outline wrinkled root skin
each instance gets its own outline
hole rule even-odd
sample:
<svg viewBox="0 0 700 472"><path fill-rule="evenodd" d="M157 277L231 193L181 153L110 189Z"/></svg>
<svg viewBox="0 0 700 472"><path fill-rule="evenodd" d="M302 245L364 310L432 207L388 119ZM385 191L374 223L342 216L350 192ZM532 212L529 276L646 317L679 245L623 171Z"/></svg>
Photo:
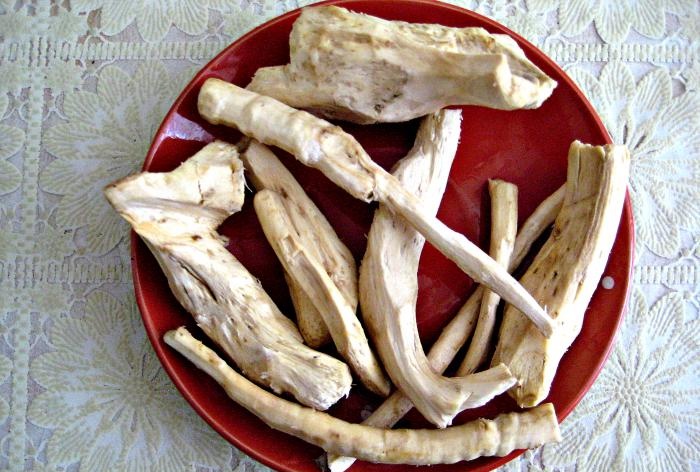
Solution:
<svg viewBox="0 0 700 472"><path fill-rule="evenodd" d="M520 281L552 315L555 321L555 332L549 339L543 337L516 308L507 305L492 365L503 363L509 366L520 383L509 392L521 407L536 406L547 397L560 361L581 330L586 310L601 277L616 237L622 211L629 173L629 153L626 147L613 145L593 146L574 141L570 146L567 180L563 205L556 219L553 231Z"/></svg>
<svg viewBox="0 0 700 472"><path fill-rule="evenodd" d="M259 68L248 88L253 91L273 97L293 107L307 109L320 116L366 124L381 122L402 122L434 113L450 105L475 105L506 110L538 107L549 97L557 83L531 62L513 39L506 35L489 33L482 28L452 28L434 24L417 24L386 20L333 6L305 8L294 24L290 39L290 65Z"/></svg>
<svg viewBox="0 0 700 472"><path fill-rule="evenodd" d="M557 442L562 439L553 406L549 403L522 413L508 413L500 415L493 420L480 419L461 425L439 430L415 429L388 430L357 424L349 423L326 414L285 400L256 386L235 371L213 351L194 338L183 328L165 333L164 341L218 382L232 399L274 429L290 434L333 453L347 455L375 463L422 465L458 462L484 456L504 456L517 449L537 447L548 442Z"/></svg>
<svg viewBox="0 0 700 472"><path fill-rule="evenodd" d="M321 410L326 409L348 394L352 380L348 367L340 361L305 346L293 322L282 314L260 284L226 248L216 229L228 216L240 210L244 196L243 167L235 147L222 142L213 142L171 172L161 173L146 172L125 178L108 186L105 190L106 197L118 213L129 222L151 250L165 274L173 294L207 335L226 352L247 376L279 393L289 392L301 403Z"/></svg>

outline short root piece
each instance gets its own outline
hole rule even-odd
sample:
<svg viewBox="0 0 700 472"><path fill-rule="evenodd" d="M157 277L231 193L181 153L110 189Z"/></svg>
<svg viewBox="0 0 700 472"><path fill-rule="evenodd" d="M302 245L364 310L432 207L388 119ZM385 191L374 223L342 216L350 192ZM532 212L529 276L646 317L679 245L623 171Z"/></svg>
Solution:
<svg viewBox="0 0 700 472"><path fill-rule="evenodd" d="M288 275L308 296L322 317L340 354L349 364L364 385L373 392L386 397L390 391L390 385L369 345L368 340L354 310L340 292L318 261L312 256L295 231L284 201L284 197L272 190L263 190L256 193L254 200L255 209L265 234Z"/></svg>
<svg viewBox="0 0 700 472"><path fill-rule="evenodd" d="M257 190L270 189L284 196L284 202L295 231L311 255L318 261L341 292L354 313L358 305L357 272L355 260L351 252L342 242L328 221L292 175L272 151L267 146L251 139L241 157L245 166L246 174ZM299 285L287 274L291 298L296 311L298 327L307 344L312 347L318 347L331 341L331 337L323 318L314 305L311 299Z"/></svg>
<svg viewBox="0 0 700 472"><path fill-rule="evenodd" d="M511 258L517 231L517 186L500 180L489 180L489 191L491 198L491 217L490 254L501 266L507 267ZM457 371L457 375L467 375L476 371L489 357L489 349L496 321L496 311L501 298L497 294L489 290L485 290L482 301L477 325L464 360Z"/></svg>

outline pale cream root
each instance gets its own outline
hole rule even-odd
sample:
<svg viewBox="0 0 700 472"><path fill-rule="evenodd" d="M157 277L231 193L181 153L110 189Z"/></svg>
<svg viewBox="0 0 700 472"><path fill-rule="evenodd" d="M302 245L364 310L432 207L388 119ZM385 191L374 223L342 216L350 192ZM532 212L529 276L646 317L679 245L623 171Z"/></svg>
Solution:
<svg viewBox="0 0 700 472"><path fill-rule="evenodd" d="M437 340L433 345L427 356L431 366L436 372L441 373L446 369L474 330L484 289L478 286L457 314L443 330ZM560 189L540 204L525 222L516 237L515 245L519 252L514 251L508 268L510 272L516 269L535 241L554 221L563 200L563 193ZM366 425L383 428L389 428L394 425L413 408L412 402L400 391L396 391L391 395L362 423ZM342 472L351 466L356 458L327 453L327 462L332 472ZM474 375L486 374L489 370Z"/></svg>
<svg viewBox="0 0 700 472"><path fill-rule="evenodd" d="M339 352L366 387L379 395L386 396L390 393L390 385L370 347L366 336L353 307L351 307L322 267L296 233L283 197L275 191L266 189L257 192L254 199L254 206L264 232L289 277L305 292L323 318L326 325Z"/></svg>
<svg viewBox="0 0 700 472"><path fill-rule="evenodd" d="M517 231L518 197L517 186L500 180L489 180L489 192L491 199L491 218L490 255L500 264L507 267L511 259ZM496 310L500 301L500 297L490 290L486 290L483 295L478 321L465 358L457 371L457 375L467 375L476 371L489 357L489 350L496 320Z"/></svg>
<svg viewBox="0 0 700 472"><path fill-rule="evenodd" d="M308 296L289 275L285 273L284 277L289 289L290 298L292 302L296 315L297 325L307 345L316 348L326 345L331 341L331 337L323 318L314 305Z"/></svg>
<svg viewBox="0 0 700 472"><path fill-rule="evenodd" d="M376 200L407 221L441 252L475 280L485 285L522 310L545 336L550 336L552 329L552 320L525 289L509 275L507 271L462 235L451 230L433 215L423 209L415 197L405 190L397 180L375 163L354 138L337 127L306 112L294 109L272 98L263 96L217 79L208 79L201 88L198 100L199 113L210 123L234 126L244 133L264 143L277 146L291 153L304 164L321 170L325 176L355 197L364 201Z"/></svg>
<svg viewBox="0 0 700 472"><path fill-rule="evenodd" d="M248 176L257 190L271 189L284 196L284 203L296 231L308 252L317 260L346 299L352 311L356 311L358 303L357 272L355 260L349 249L344 245L330 224L292 175L268 147L252 139L241 156ZM286 274L299 329L307 344L313 347L318 347L329 342L331 338L322 316L315 307L308 295Z"/></svg>
<svg viewBox="0 0 700 472"><path fill-rule="evenodd" d="M561 436L553 406L546 404L525 412L501 414L493 420L480 419L461 425L439 430L387 430L349 423L331 416L280 398L256 386L235 371L213 351L194 338L183 328L165 333L164 341L217 381L231 398L273 428L295 436L326 450L378 463L425 465L441 463L452 463L484 456L503 456L517 449L537 447L546 443L561 441Z"/></svg>
<svg viewBox="0 0 700 472"><path fill-rule="evenodd" d="M552 225L556 217L560 211L564 200L565 190L565 185L563 185L539 204L535 212L528 218L519 231L514 246L509 266L509 269L512 273L520 265L530 250L532 244L544 231Z"/></svg>
<svg viewBox="0 0 700 472"><path fill-rule="evenodd" d="M509 392L521 406L534 406L541 402L548 394L560 360L581 330L585 311L603 272L617 232L624 200L629 170L629 153L624 146L591 146L575 141L570 148L565 198L550 236L523 277L522 282L553 315L556 321L554 335L548 339L540 335L517 309L511 306L506 307L492 364L507 363L520 383Z"/></svg>
<svg viewBox="0 0 700 472"><path fill-rule="evenodd" d="M306 108L326 117L364 123L405 121L435 112L448 105L477 105L507 110L525 108L536 108L551 95L556 83L530 61L514 40L503 34L490 34L482 28L452 28L434 24L416 24L386 20L333 6L304 9L294 24L290 40L291 61L287 66L259 68L248 88L275 98L297 108Z"/></svg>
<svg viewBox="0 0 700 472"><path fill-rule="evenodd" d="M165 173L143 173L128 177L108 186L105 191L108 200L121 216L127 220L150 248L167 277L169 285L178 301L191 313L202 330L228 354L247 376L279 393L290 392L300 403L319 409L326 409L348 393L352 379L347 366L340 361L305 346L294 324L281 313L259 283L225 247L216 229L228 216L241 209L244 195L243 167L235 147L221 142L216 142L208 145L173 171Z"/></svg>
<svg viewBox="0 0 700 472"><path fill-rule="evenodd" d="M381 204L375 213L369 234L367 248L360 269L360 299L363 316L390 378L428 420L443 428L450 424L455 415L468 406L479 406L512 386L515 380L506 369L494 373L488 382L470 377L444 378L432 369L422 348L416 322L416 305L418 290L417 274L420 255L425 239L399 217L391 213ZM428 212L436 213L446 186L451 165L455 155L460 133L461 112L454 110L444 110L426 117L421 124L412 150L400 161L392 172L406 190L413 193ZM474 394L477 390L479 394L478 402Z"/></svg>

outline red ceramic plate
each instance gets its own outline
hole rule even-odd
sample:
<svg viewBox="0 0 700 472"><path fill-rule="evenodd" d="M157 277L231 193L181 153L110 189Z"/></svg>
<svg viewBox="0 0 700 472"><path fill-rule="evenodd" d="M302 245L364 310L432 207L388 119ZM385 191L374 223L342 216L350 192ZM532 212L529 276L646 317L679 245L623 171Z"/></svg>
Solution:
<svg viewBox="0 0 700 472"><path fill-rule="evenodd" d="M464 106L461 141L438 218L486 249L488 233L487 179L500 178L519 185L519 211L521 223L544 198L565 182L567 148L574 139L600 145L611 141L596 113L573 83L557 65L525 40L493 21L460 8L428 0L341 0L333 3L388 19L441 24L454 27L481 26L494 33L508 33L521 45L528 57L560 84L540 109L511 112ZM226 439L256 459L280 471L317 471L314 461L323 451L288 435L273 430L226 397L222 389L162 342L162 334L184 324L194 329L192 318L180 307L168 289L167 282L145 245L134 235L132 249L135 291L146 329L161 361L179 390L201 416ZM200 72L177 99L157 133L144 164L145 171L168 171L215 138L235 142L240 135L232 130L207 124L196 112L196 97L205 78L218 77L245 87L258 67L288 63L288 35L299 12L294 11L268 22L230 45ZM628 291L633 247L633 217L627 200L616 241L605 274L615 280L614 288L596 290L580 335L562 361L548 400L554 403L560 420L567 416L593 383L609 352L624 311ZM421 259L419 278L418 326L427 349L441 330L474 289L470 279L427 244ZM374 207L354 200L316 171L304 167L287 154L280 155L358 259L361 258ZM220 231L230 238L229 249L260 281L285 313L293 313L279 262L265 240L248 198L243 210L226 221ZM407 153L413 142L418 122L367 126L341 124L355 136L376 161L387 168ZM331 414L357 422L363 406L378 404L380 400L357 386L350 397L331 409ZM431 467L432 472L489 470L517 456L515 452L506 458L485 458L469 462ZM461 414L455 423L518 409L508 395L502 395L484 407ZM352 471L406 471L406 466L388 466L357 462ZM400 425L424 428L425 421L414 410Z"/></svg>

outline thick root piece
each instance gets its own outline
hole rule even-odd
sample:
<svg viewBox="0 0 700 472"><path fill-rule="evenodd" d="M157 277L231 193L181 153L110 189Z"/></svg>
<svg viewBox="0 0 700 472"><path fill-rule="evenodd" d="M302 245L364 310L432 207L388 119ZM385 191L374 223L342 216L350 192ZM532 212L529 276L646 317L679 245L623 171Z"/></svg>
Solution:
<svg viewBox="0 0 700 472"><path fill-rule="evenodd" d="M510 262L517 232L517 212L518 208L517 195L517 186L500 180L489 180L489 191L491 199L491 219L490 254L500 265L507 266ZM457 375L467 375L476 371L489 357L489 350L496 320L496 311L501 298L491 290L486 290L483 296L477 325L464 360L457 371Z"/></svg>
<svg viewBox="0 0 700 472"><path fill-rule="evenodd" d="M216 230L226 217L240 209L243 203L244 191L243 167L235 147L219 142L208 145L170 173L143 173L128 177L110 185L105 190L105 195L114 208L128 221L151 249L168 279L170 287L178 301L191 313L202 330L227 353L247 376L279 393L288 392L303 404L319 409L326 409L348 393L352 380L347 366L340 361L305 346L294 324L281 313L259 283L224 246Z"/></svg>
<svg viewBox="0 0 700 472"><path fill-rule="evenodd" d="M457 314L444 329L428 353L428 358L430 365L436 372L441 373L445 371L474 330L484 290L482 286L477 288ZM525 222L519 232L515 242L516 251L514 251L508 268L509 272L515 270L530 249L532 245L540 236L554 221L563 201L564 194L563 187L540 204ZM413 403L398 389L389 397L366 419L363 424L380 428L391 428L413 408ZM341 472L348 469L354 462L355 458L331 453L327 453L327 463L330 469L335 472Z"/></svg>
<svg viewBox="0 0 700 472"><path fill-rule="evenodd" d="M565 199L551 235L523 277L522 282L556 319L555 332L551 338L545 339L516 308L510 306L506 308L492 365L506 363L518 378L519 384L509 392L522 407L538 405L548 394L560 360L581 330L585 311L600 279L616 236L622 210L629 170L629 153L624 146L591 146L575 141L570 147Z"/></svg>
<svg viewBox="0 0 700 472"><path fill-rule="evenodd" d="M257 191L254 200L255 210L267 238L281 262L287 274L307 295L323 318L326 325L340 354L349 364L364 385L370 390L380 395L387 396L390 391L390 385L370 347L366 336L353 307L352 308L328 275L326 271L312 255L297 233L287 210L284 197L272 190Z"/></svg>
<svg viewBox="0 0 700 472"><path fill-rule="evenodd" d="M357 271L355 260L349 249L344 245L330 224L292 175L268 147L252 139L241 156L248 176L257 190L270 189L284 196L284 203L295 230L310 255L318 261L345 298L352 311L355 312L358 304ZM287 275L291 298L296 311L298 327L307 344L314 348L330 342L331 336L322 317L307 294Z"/></svg>
<svg viewBox="0 0 700 472"><path fill-rule="evenodd" d="M439 250L476 281L485 285L522 310L547 337L552 333L552 320L525 289L501 266L462 235L453 231L429 212L425 211L415 197L401 186L397 179L376 164L353 137L335 126L308 113L294 109L272 98L263 96L217 79L208 79L201 88L198 100L199 113L210 123L234 126L244 133L264 143L277 146L289 152L306 165L319 169L328 178L356 198L366 201L375 200L386 205L391 212L401 216Z"/></svg>
<svg viewBox="0 0 700 472"><path fill-rule="evenodd" d="M422 348L416 324L416 305L418 290L417 274L420 255L425 239L399 217L392 214L381 204L375 213L368 237L367 249L360 270L360 297L363 316L387 371L392 380L428 420L443 428L450 424L453 418L468 405L479 406L512 386L515 380L504 367L487 379L466 377L456 378L442 377L431 368ZM413 149L397 165L393 173L407 191L413 192L427 211L436 213L446 186L450 168L456 152L460 131L461 112L453 110L443 110L424 119L419 129ZM482 403L475 403L477 389L481 395L477 395Z"/></svg>
<svg viewBox="0 0 700 472"><path fill-rule="evenodd" d="M165 342L171 346L218 382L233 400L248 410L274 429L293 435L328 451L378 463L423 465L443 463L452 463L484 456L503 456L517 449L537 447L549 442L557 442L562 439L553 407L550 403L522 413L509 413L500 415L493 420L480 419L461 425L439 430L387 430L349 423L324 413L289 402L261 389L234 371L213 351L194 338L183 328L165 333Z"/></svg>
<svg viewBox="0 0 700 472"><path fill-rule="evenodd" d="M248 88L273 97L294 107L309 109L325 117L364 123L405 121L432 113L450 105L477 105L506 110L538 107L551 95L556 83L525 57L524 52L509 36L489 33L481 28L452 28L434 24L416 24L386 20L333 6L304 9L294 25L290 39L291 63L285 66L259 69Z"/></svg>

